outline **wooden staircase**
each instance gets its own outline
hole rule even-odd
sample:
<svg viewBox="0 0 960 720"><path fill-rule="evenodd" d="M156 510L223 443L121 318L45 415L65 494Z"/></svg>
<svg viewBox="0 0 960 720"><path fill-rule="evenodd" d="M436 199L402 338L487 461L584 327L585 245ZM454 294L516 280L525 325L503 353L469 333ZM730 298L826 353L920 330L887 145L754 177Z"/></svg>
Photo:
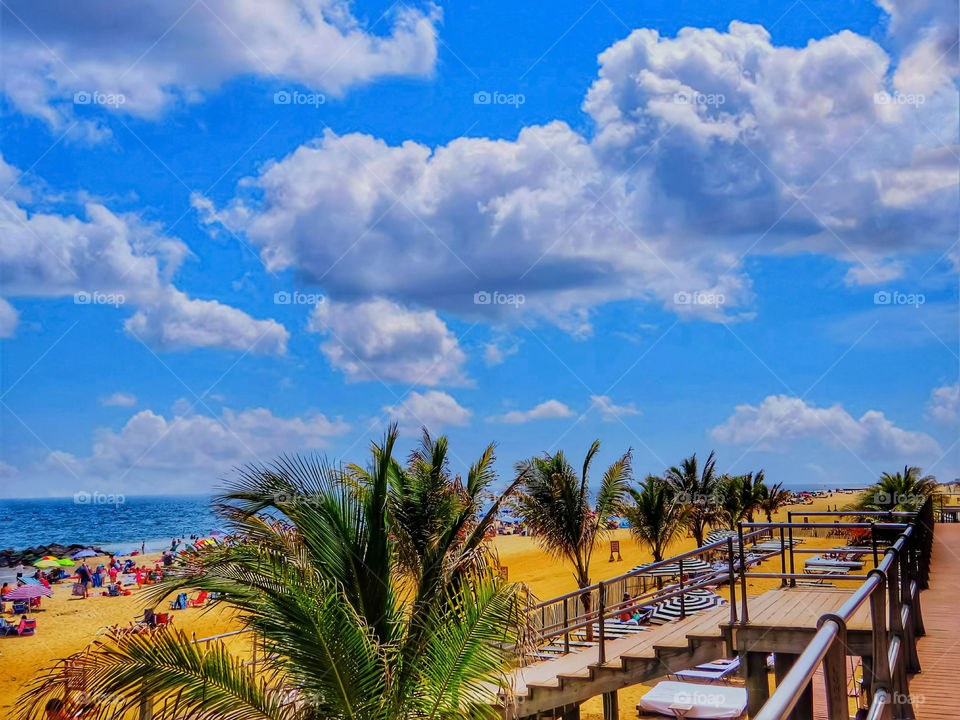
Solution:
<svg viewBox="0 0 960 720"><path fill-rule="evenodd" d="M598 664L598 648L594 646L517 669L512 676L512 687L499 693L499 708L507 719L534 717L544 714L554 714L555 710L583 702L589 698L657 678L673 672L728 655L729 607L720 606L671 623L606 642L606 663Z"/></svg>

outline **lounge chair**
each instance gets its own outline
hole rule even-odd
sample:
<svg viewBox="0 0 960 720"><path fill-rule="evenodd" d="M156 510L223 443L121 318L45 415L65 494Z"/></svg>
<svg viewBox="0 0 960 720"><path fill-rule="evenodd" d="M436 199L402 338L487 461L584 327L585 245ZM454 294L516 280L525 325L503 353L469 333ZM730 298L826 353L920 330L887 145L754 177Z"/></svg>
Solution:
<svg viewBox="0 0 960 720"><path fill-rule="evenodd" d="M14 601L12 608L12 614L17 615L25 615L28 611L28 606L26 602L18 601Z"/></svg>
<svg viewBox="0 0 960 720"><path fill-rule="evenodd" d="M646 712L653 712L679 718L741 718L745 712L747 704L747 692L745 688L728 686L710 686L707 693L703 685L670 681L659 683L642 697L636 709Z"/></svg>
<svg viewBox="0 0 960 720"><path fill-rule="evenodd" d="M208 593L207 591L201 591L196 598L188 601L187 606L190 607L200 607L204 605L207 599Z"/></svg>
<svg viewBox="0 0 960 720"><path fill-rule="evenodd" d="M709 681L722 680L738 670L740 666L740 657L727 660L721 660L714 662L699 665L692 669L679 671L673 674L679 679L692 680L704 680Z"/></svg>

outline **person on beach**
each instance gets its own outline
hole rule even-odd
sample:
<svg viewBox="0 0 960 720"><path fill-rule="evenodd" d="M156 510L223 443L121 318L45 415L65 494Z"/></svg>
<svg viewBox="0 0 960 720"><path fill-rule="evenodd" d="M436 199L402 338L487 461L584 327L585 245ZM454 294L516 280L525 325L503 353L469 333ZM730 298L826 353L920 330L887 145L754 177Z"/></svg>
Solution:
<svg viewBox="0 0 960 720"><path fill-rule="evenodd" d="M91 581L92 574L90 569L86 562L83 562L77 571L77 577L82 589L82 598L88 598L88 587Z"/></svg>
<svg viewBox="0 0 960 720"><path fill-rule="evenodd" d="M24 567L22 561L18 561L18 563L15 568L17 581L23 578Z"/></svg>
<svg viewBox="0 0 960 720"><path fill-rule="evenodd" d="M111 563L111 566L108 572L110 579L111 583L116 583L118 574L118 568L115 563Z"/></svg>

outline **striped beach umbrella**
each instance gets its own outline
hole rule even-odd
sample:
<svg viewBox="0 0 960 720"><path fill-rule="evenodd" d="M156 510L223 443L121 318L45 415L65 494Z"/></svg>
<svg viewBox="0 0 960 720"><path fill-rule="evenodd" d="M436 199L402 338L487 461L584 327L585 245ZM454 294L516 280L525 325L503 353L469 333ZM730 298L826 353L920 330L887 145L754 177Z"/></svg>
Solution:
<svg viewBox="0 0 960 720"><path fill-rule="evenodd" d="M697 589L683 594L683 605L687 615L718 606L726 602L722 597L711 591L703 589ZM654 624L663 624L681 617L681 602L679 594L657 605L650 618L650 622Z"/></svg>
<svg viewBox="0 0 960 720"><path fill-rule="evenodd" d="M10 591L4 596L3 600L28 600L40 597L49 597L53 594L51 589L42 585L26 584L17 587Z"/></svg>
<svg viewBox="0 0 960 720"><path fill-rule="evenodd" d="M683 572L685 575L692 574L698 574L713 571L712 565L698 558L688 558L683 560ZM671 562L643 573L652 577L671 577L680 575L680 562ZM644 570L651 564L638 566L631 572Z"/></svg>

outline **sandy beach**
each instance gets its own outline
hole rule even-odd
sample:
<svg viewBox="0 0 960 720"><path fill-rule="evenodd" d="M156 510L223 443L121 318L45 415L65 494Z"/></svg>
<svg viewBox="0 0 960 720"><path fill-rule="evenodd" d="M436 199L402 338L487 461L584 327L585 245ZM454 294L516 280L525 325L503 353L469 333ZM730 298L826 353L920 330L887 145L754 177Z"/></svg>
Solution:
<svg viewBox="0 0 960 720"><path fill-rule="evenodd" d="M37 620L37 632L34 636L0 638L0 709L8 716L21 691L38 672L56 660L81 650L105 628L114 625L126 625L143 611L145 604L142 590L135 590L130 596L120 597L92 596L86 599L71 597L69 581L54 586L54 597L43 599L42 610L32 615ZM503 566L507 566L510 580L526 583L539 599L549 599L576 588L570 569L564 563L550 558L531 536L499 536L492 542ZM592 565L593 582L614 577L652 559L648 550L639 546L630 538L629 530L615 530L597 546ZM197 608L174 612L175 626L202 639L236 629L240 626L228 607ZM853 495L831 495L816 498L813 505L794 505L780 512L774 520L786 520L786 511L819 510L849 502ZM621 718L636 717L635 703L647 688L639 685L620 692ZM748 594L759 594L779 584L778 580L756 580L749 583ZM598 698L583 705L583 718L601 718L601 706ZM609 562L609 540L619 540L623 561ZM227 639L238 652L248 653L250 649L246 635ZM695 548L693 538L685 538L670 548L669 555ZM828 547L838 541L809 539L806 547ZM759 566L762 571L780 571L778 558ZM142 556L150 567L160 555ZM90 558L90 565L94 567L107 558Z"/></svg>

